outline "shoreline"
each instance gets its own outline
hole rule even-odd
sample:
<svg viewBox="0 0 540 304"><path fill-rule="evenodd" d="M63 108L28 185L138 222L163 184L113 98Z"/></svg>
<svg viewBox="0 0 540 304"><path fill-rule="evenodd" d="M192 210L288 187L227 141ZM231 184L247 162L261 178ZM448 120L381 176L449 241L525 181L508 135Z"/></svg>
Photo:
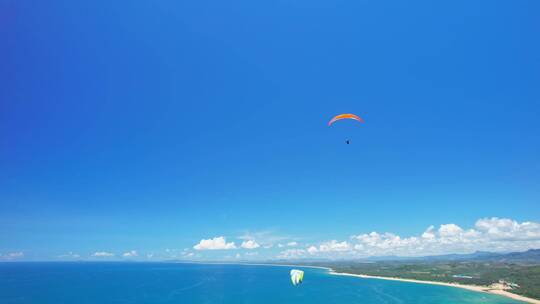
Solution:
<svg viewBox="0 0 540 304"><path fill-rule="evenodd" d="M497 289L486 286L470 285L432 281L427 281L411 279L407 279L394 277L387 277L366 275L360 274L356 274L336 272L334 270L330 270L329 274L333 275L342 276L348 276L366 279L376 279L397 281L413 283L421 284L425 284L445 286L449 287L460 288L472 291L492 294L502 296L516 300L534 304L540 304L540 300L530 298L516 294L510 292L502 289Z"/></svg>
<svg viewBox="0 0 540 304"><path fill-rule="evenodd" d="M523 296L501 289L485 286L443 282L419 280L394 277L373 276L371 275L346 273L342 272L337 272L333 269L329 267L297 264L283 264L247 262L230 262L192 261L157 261L156 263L189 264L223 265L257 266L291 267L319 269L326 270L330 275L354 277L364 279L375 279L396 281L421 284L426 284L444 286L465 289L471 291L491 294L505 297L531 304L540 304L540 300ZM46 261L51 263L64 262L72 263L87 262L93 263L96 262L101 263L104 261ZM9 262L10 263L21 263L21 261ZM130 263L126 261L120 261L120 263ZM119 261L108 261L107 262L115 263ZM141 263L148 263L145 261Z"/></svg>
<svg viewBox="0 0 540 304"><path fill-rule="evenodd" d="M535 299L512 293L508 291L487 286L473 285L433 281L429 281L392 277L375 276L360 274L356 274L337 272L333 269L329 267L321 266L297 265L293 264L284 264L262 263L223 263L218 262L214 263L202 263L205 264L230 264L252 266L269 266L286 267L309 268L320 269L327 270L330 275L355 277L365 279L376 279L396 281L421 284L426 284L444 286L465 289L471 291L491 294L501 296L515 300L533 304L540 304L540 300Z"/></svg>

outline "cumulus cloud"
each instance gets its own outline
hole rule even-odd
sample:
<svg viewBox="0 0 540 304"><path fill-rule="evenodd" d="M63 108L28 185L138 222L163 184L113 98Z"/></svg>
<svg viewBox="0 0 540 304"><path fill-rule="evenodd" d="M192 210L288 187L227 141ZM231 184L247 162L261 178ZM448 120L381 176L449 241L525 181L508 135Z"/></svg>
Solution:
<svg viewBox="0 0 540 304"><path fill-rule="evenodd" d="M71 251L66 254L60 255L57 257L61 258L76 259L80 258L80 255L72 252Z"/></svg>
<svg viewBox="0 0 540 304"><path fill-rule="evenodd" d="M103 251L98 251L100 252L96 252L91 256L98 257L112 257L116 255L113 253L111 253Z"/></svg>
<svg viewBox="0 0 540 304"><path fill-rule="evenodd" d="M315 254L320 251L316 248L318 247L312 246L311 246L307 248L307 252L310 254Z"/></svg>
<svg viewBox="0 0 540 304"><path fill-rule="evenodd" d="M433 225L430 225L422 235L421 237L425 239L432 239L436 237L436 233L435 228Z"/></svg>
<svg viewBox="0 0 540 304"><path fill-rule="evenodd" d="M138 255L137 251L136 250L133 250L123 253L122 257L128 258L137 257Z"/></svg>
<svg viewBox="0 0 540 304"><path fill-rule="evenodd" d="M525 240L540 240L540 223L528 222L519 223L510 219L490 218L484 218L486 219L481 219L476 222L475 227L477 230L493 239L500 240L514 241Z"/></svg>
<svg viewBox="0 0 540 304"><path fill-rule="evenodd" d="M354 248L358 254L369 256L376 255L402 255L406 256L472 252L477 250L498 251L517 251L540 247L540 223L526 222L520 223L513 220L493 217L480 219L476 221L474 228L465 229L455 224L441 224L437 230L434 226L430 226L419 236L412 236L403 238L396 234L372 232L368 234L355 235L351 238L357 242Z"/></svg>
<svg viewBox="0 0 540 304"><path fill-rule="evenodd" d="M278 243L291 238L290 236L285 236L279 235L273 230L264 230L260 231L255 231L250 232L248 231L241 235L236 238L241 240L246 241L252 240L256 242L262 247L267 249L272 247Z"/></svg>
<svg viewBox="0 0 540 304"><path fill-rule="evenodd" d="M288 242L287 245L287 246L292 247L294 247L298 245L299 244L295 241L290 241L292 242Z"/></svg>
<svg viewBox="0 0 540 304"><path fill-rule="evenodd" d="M256 242L253 240L242 241L241 247L245 249L255 249L260 247L260 245Z"/></svg>
<svg viewBox="0 0 540 304"><path fill-rule="evenodd" d="M453 236L457 236L463 232L463 229L460 227L454 224L442 224L439 229L439 233L441 236L445 236L449 237Z"/></svg>
<svg viewBox="0 0 540 304"><path fill-rule="evenodd" d="M344 241L343 242L339 242L335 240L330 240L332 241L322 243L318 248L320 252L340 252L347 251L351 250L351 246L348 242Z"/></svg>
<svg viewBox="0 0 540 304"><path fill-rule="evenodd" d="M291 259L300 258L306 255L306 250L302 249L288 249L283 251L277 256L277 257L281 259Z"/></svg>
<svg viewBox="0 0 540 304"><path fill-rule="evenodd" d="M202 239L199 243L192 247L196 250L222 250L235 249L237 248L234 242L231 242L227 243L225 237L221 236L219 237L215 237L211 239Z"/></svg>
<svg viewBox="0 0 540 304"><path fill-rule="evenodd" d="M396 234L388 232L372 232L353 235L349 241L332 240L309 246L304 249L293 249L282 251L277 258L299 258L312 256L331 258L359 258L363 257L392 255L401 256L417 256L456 253L468 253L480 250L485 251L503 252L508 251L522 251L534 248L540 248L540 223L532 222L519 222L509 219L492 217L494 218L484 218L477 220L473 227L466 229L452 223L439 225L438 228L430 226L422 233L416 236L402 237Z"/></svg>
<svg viewBox="0 0 540 304"><path fill-rule="evenodd" d="M306 253L310 255L314 255L319 254L328 255L333 253L341 254L349 252L353 250L353 246L349 242L345 241L339 242L335 240L324 242L317 246L312 245L307 247L307 249L300 251L295 251L296 255L300 254L300 253L304 254Z"/></svg>
<svg viewBox="0 0 540 304"><path fill-rule="evenodd" d="M13 260L25 257L23 252L11 252L4 255L1 255L0 253L0 259L5 260Z"/></svg>

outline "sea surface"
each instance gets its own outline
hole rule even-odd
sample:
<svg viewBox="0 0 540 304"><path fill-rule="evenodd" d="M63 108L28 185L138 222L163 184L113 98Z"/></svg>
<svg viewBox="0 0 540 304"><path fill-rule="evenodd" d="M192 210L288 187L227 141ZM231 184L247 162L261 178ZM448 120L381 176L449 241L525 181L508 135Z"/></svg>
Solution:
<svg viewBox="0 0 540 304"><path fill-rule="evenodd" d="M0 303L5 304L18 303L24 304L97 303L183 303L225 303L229 304L246 303L264 304L269 303L356 303L371 304L394 303L436 304L455 303L522 303L504 297L474 292L450 287L330 275L327 270L322 269L298 268L305 270L304 282L296 287L291 284L289 274L291 267L275 266L163 263L110 263L74 262L72 263L0 263Z"/></svg>

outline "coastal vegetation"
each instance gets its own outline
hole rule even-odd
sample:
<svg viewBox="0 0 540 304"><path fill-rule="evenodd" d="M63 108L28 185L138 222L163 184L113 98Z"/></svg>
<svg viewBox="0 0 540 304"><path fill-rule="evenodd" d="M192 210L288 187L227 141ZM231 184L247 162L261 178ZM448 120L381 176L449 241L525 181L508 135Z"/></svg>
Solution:
<svg viewBox="0 0 540 304"><path fill-rule="evenodd" d="M532 298L540 299L540 265L520 264L501 262L452 261L448 262L393 262L390 261L386 262L359 263L345 262L326 263L325 266L331 267L334 271L355 274L362 274L374 276L393 277L429 281L436 281L440 282L487 286L504 283L510 292Z"/></svg>
<svg viewBox="0 0 540 304"><path fill-rule="evenodd" d="M339 273L346 273L373 276L397 278L460 284L467 285L491 286L495 289L504 289L512 293L540 300L540 250L533 249L523 252L516 252L504 254L488 253L477 253L466 255L453 255L410 258L403 258L393 257L381 260L325 261L311 262L310 265L328 267Z"/></svg>

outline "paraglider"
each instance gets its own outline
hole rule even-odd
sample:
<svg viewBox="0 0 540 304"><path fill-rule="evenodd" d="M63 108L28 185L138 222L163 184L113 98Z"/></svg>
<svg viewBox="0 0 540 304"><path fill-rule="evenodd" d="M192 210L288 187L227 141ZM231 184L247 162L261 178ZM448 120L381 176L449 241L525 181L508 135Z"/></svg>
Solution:
<svg viewBox="0 0 540 304"><path fill-rule="evenodd" d="M334 116L330 121L329 120L328 126L330 126L337 121L344 119L352 119L363 123L364 121L363 119L358 116L354 114L350 114L342 114ZM350 139L346 139L345 143L348 145L351 143Z"/></svg>
<svg viewBox="0 0 540 304"><path fill-rule="evenodd" d="M304 275L304 272L300 270L293 269L290 271L291 281L294 286L296 286L301 283L302 283Z"/></svg>
<svg viewBox="0 0 540 304"><path fill-rule="evenodd" d="M360 122L364 122L364 120L358 116L354 114L339 114L341 115L337 115L330 120L328 124L328 126L330 126L335 122L339 120L346 119L351 119L356 120Z"/></svg>

